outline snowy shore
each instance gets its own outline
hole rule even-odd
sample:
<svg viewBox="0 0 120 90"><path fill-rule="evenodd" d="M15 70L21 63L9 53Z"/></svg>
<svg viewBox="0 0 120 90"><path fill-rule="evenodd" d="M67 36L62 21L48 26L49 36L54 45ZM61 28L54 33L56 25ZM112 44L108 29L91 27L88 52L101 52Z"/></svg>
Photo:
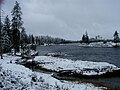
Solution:
<svg viewBox="0 0 120 90"><path fill-rule="evenodd" d="M50 76L52 75L38 72L34 72L31 70L21 65L15 63L17 59L18 60L19 60L22 58L14 56L9 56L5 54L4 57L4 59L0 59L0 90L101 90L104 88L100 87L102 88L98 87L95 87L94 85L86 83L82 83L63 81L58 80L52 77ZM53 60L54 62L53 58L50 57L40 56L39 56L35 58L35 60L44 62L48 62L48 61L51 62ZM54 58L57 62L58 61L57 58ZM116 68L113 64L112 67ZM67 69L71 68L69 67L69 65ZM46 61L46 59L47 59L49 60ZM50 67L52 66L50 65L49 65ZM55 65L54 63L52 64ZM66 61L65 63L67 63Z"/></svg>
<svg viewBox="0 0 120 90"><path fill-rule="evenodd" d="M38 64L41 66L46 69L55 71L57 72L62 71L66 71L64 70L68 71L68 70L70 71L71 69L71 72L76 72L78 74L87 75L91 76L92 75L101 75L107 72L113 72L111 71L116 70L120 69L116 66L115 65L104 62L100 62L84 61L78 60L76 61L65 59L55 57L47 56L36 56L34 59L35 61L40 63L42 64Z"/></svg>
<svg viewBox="0 0 120 90"><path fill-rule="evenodd" d="M120 47L120 43L108 42L105 43L101 42L93 42L95 43L86 44L84 43L79 45L79 46L84 47L93 47L106 48L111 48L116 46L116 44L119 48Z"/></svg>

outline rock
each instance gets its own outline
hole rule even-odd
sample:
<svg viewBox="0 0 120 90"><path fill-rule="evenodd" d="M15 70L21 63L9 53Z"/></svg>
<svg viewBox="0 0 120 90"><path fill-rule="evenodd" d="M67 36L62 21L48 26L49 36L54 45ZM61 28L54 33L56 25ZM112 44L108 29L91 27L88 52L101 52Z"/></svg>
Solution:
<svg viewBox="0 0 120 90"><path fill-rule="evenodd" d="M17 82L12 80L12 81L10 82L15 84Z"/></svg>
<svg viewBox="0 0 120 90"><path fill-rule="evenodd" d="M9 62L12 63L12 60Z"/></svg>
<svg viewBox="0 0 120 90"><path fill-rule="evenodd" d="M1 76L3 76L3 74L0 75Z"/></svg>
<svg viewBox="0 0 120 90"><path fill-rule="evenodd" d="M37 78L36 77L32 77L32 81L35 82L37 81Z"/></svg>
<svg viewBox="0 0 120 90"><path fill-rule="evenodd" d="M0 82L0 88L3 88L4 86L3 87L2 82Z"/></svg>

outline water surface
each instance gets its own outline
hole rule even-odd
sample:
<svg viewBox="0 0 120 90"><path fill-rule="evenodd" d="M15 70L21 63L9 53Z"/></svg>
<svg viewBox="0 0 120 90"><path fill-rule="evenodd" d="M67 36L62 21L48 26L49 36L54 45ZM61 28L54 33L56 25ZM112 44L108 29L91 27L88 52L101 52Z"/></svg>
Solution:
<svg viewBox="0 0 120 90"><path fill-rule="evenodd" d="M119 67L120 67L120 48L89 48L81 47L77 44L71 44L67 45L62 45L46 46L40 46L36 49L39 51L39 55L44 55L48 53L56 53L60 52L66 54L68 55L66 55L61 58L65 58L75 60L91 61L100 62L107 62L115 65ZM119 90L120 88L120 76L117 77L107 78L102 79L104 78L99 79L89 80L89 82L101 84L108 87L113 88L117 88Z"/></svg>
<svg viewBox="0 0 120 90"><path fill-rule="evenodd" d="M76 45L72 44L74 45L63 45L47 46L42 46L38 47L38 49L36 50L38 50L40 55L44 55L48 53L55 53L60 52L68 55L66 56L62 57L65 58L66 58L74 60L79 60L88 61L103 62L109 62L109 63L117 65L119 68L120 66L120 48L91 48L79 47L81 46L74 44Z"/></svg>

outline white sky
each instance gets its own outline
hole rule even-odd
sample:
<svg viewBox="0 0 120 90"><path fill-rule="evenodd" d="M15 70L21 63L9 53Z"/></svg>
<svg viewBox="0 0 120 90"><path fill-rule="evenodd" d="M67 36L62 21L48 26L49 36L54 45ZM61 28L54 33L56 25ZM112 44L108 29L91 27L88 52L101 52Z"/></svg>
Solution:
<svg viewBox="0 0 120 90"><path fill-rule="evenodd" d="M97 35L101 35L104 38L113 38L113 34L116 29L119 33L120 31L120 0L17 0L19 2L22 9L23 15L24 27L25 27L28 34L41 35L48 35L52 36L57 37L74 40L78 40L81 39L82 35L87 31L90 37L93 37ZM2 15L6 16L8 13L9 17L11 15L10 13L13 7L16 0L6 0L2 6L5 13Z"/></svg>

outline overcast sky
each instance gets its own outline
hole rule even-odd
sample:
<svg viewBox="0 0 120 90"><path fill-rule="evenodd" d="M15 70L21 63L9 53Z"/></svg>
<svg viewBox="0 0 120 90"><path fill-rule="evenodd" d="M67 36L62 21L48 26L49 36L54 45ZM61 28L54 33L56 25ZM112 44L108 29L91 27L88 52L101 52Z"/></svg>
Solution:
<svg viewBox="0 0 120 90"><path fill-rule="evenodd" d="M48 35L56 37L64 38L66 39L77 40L81 39L82 35L87 31L90 37L93 37L97 35L101 35L104 38L112 38L113 36L114 31L117 30L119 33L120 31L120 0L17 0L19 2L23 12L23 16L24 26L26 29L27 33L37 35ZM8 14L9 16L11 15L10 13L13 7L16 0L6 0L2 6L5 13L3 14L4 16Z"/></svg>

